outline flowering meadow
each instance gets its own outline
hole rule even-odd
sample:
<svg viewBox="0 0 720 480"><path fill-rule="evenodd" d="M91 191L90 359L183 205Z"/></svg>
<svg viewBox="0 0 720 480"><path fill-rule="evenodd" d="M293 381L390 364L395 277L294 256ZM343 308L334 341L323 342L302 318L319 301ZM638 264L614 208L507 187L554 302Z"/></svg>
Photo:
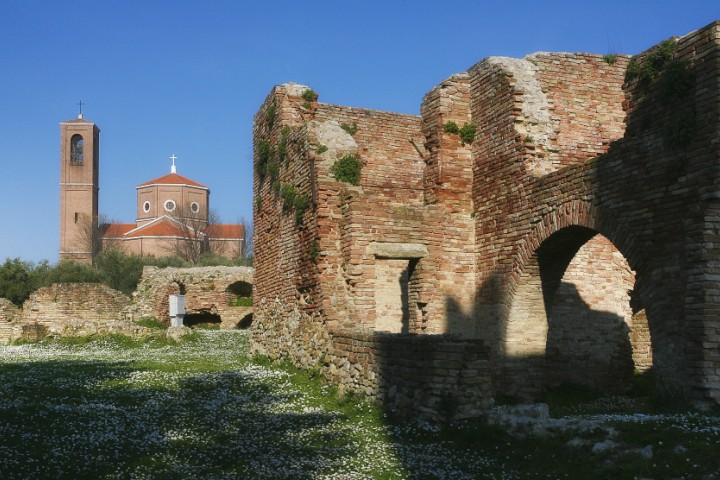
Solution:
<svg viewBox="0 0 720 480"><path fill-rule="evenodd" d="M591 451L599 432L565 432L548 438L511 436L502 429L479 422L440 427L422 423L394 423L377 407L357 397L340 397L314 373L247 358L248 335L244 332L198 331L179 343L156 338L134 340L118 336L44 342L0 347L0 479L408 479L631 478L719 478L720 429L717 415L696 413L639 415L599 412L572 415L612 426L614 443L624 447L601 453Z"/></svg>

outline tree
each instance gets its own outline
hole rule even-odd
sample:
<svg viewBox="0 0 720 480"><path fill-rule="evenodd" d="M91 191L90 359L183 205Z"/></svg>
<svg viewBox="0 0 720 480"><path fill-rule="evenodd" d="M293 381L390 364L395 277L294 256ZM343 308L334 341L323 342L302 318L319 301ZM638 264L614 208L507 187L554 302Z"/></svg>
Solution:
<svg viewBox="0 0 720 480"><path fill-rule="evenodd" d="M170 216L171 220L179 230L179 234L172 246L173 253L181 258L194 264L204 255L212 254L212 245L210 241L209 231L211 231L213 225L219 224L219 218L217 214L214 210L209 210L206 218L201 209L194 209L189 205L178 205Z"/></svg>
<svg viewBox="0 0 720 480"><path fill-rule="evenodd" d="M96 257L100 254L109 250L119 249L119 243L115 240L103 240L104 235L111 223L118 223L108 220L104 214L93 216L86 214L82 214L79 220L80 232L80 241L87 251L91 252L93 264L95 263Z"/></svg>
<svg viewBox="0 0 720 480"><path fill-rule="evenodd" d="M0 266L0 297L5 298L9 300L20 307L33 290L31 283L32 264L26 261L22 261L18 258L12 259L7 258L4 264Z"/></svg>
<svg viewBox="0 0 720 480"><path fill-rule="evenodd" d="M243 226L244 239L242 240L241 253L241 257L251 262L253 257L254 245L254 229L253 225L251 221L248 221L242 216L239 223Z"/></svg>

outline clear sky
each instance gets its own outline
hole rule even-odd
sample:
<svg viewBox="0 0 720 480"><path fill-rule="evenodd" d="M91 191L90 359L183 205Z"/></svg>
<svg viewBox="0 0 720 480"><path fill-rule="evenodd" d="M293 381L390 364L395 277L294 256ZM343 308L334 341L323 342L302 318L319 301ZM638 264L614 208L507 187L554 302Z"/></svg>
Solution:
<svg viewBox="0 0 720 480"><path fill-rule="evenodd" d="M636 54L673 35L683 35L720 18L720 0L511 1L374 1L108 0L0 0L0 193L5 227L0 235L0 262L6 257L57 261L59 245L59 122L77 117L79 100L84 101L83 115L101 128L100 212L123 223L134 223L137 185L170 172L170 155L177 155L178 172L211 188L211 204L226 223L252 218L252 117L273 85L292 81L312 86L322 102L406 113L418 114L422 96L440 81L488 56L522 57L537 51L550 51Z"/></svg>

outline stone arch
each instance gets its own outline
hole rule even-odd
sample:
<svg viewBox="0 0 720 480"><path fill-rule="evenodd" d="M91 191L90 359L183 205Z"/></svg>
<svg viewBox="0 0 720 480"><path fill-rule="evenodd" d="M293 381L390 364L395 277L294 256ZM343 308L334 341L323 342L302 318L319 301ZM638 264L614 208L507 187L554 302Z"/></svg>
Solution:
<svg viewBox="0 0 720 480"><path fill-rule="evenodd" d="M630 386L634 367L647 368L651 358L649 331L644 315L633 315L642 310L641 295L636 288L636 273L632 265L641 265L630 235L588 203L576 201L563 205L546 214L520 243L507 290L510 294L508 314L505 324L501 326L501 358L497 390L527 398L535 397L546 388L566 382L581 383L597 388L622 390ZM643 353L636 355L631 340L642 347ZM638 332L630 332L635 322Z"/></svg>

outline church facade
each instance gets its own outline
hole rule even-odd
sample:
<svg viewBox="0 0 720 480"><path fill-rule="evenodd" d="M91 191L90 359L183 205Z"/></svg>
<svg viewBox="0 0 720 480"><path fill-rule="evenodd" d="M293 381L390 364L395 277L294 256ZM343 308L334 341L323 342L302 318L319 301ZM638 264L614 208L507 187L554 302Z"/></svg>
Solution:
<svg viewBox="0 0 720 480"><path fill-rule="evenodd" d="M77 119L61 122L60 219L60 260L72 260L90 263L95 253L113 248L130 254L159 257L177 255L191 259L203 252L209 251L221 256L231 257L240 255L244 242L244 227L239 224L220 224L215 222L209 207L210 188L177 173L174 161L170 173L137 186L136 223L98 224L99 174L99 128L80 114Z"/></svg>

